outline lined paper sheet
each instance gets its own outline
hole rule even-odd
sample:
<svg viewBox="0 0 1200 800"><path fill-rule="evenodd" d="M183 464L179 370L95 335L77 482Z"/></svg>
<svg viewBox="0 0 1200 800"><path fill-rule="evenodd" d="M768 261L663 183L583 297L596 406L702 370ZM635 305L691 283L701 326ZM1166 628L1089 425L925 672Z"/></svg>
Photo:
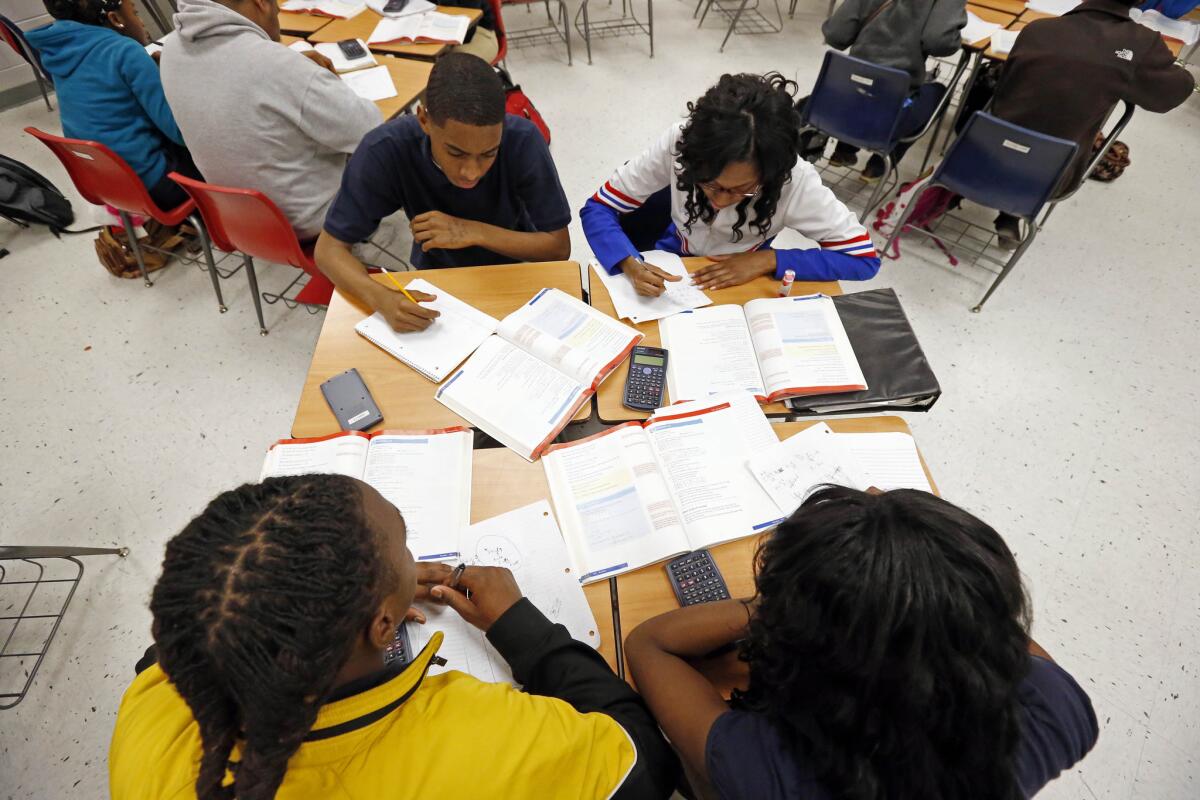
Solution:
<svg viewBox="0 0 1200 800"><path fill-rule="evenodd" d="M657 297L648 297L637 294L630 279L621 273L611 276L596 260L591 263L592 268L609 293L618 318L627 319L636 324L660 319L683 311L711 305L712 301L704 292L694 285L681 259L677 255L663 251L650 251L642 253L642 260L670 274L679 276L683 279L675 282L665 281L665 292Z"/></svg>
<svg viewBox="0 0 1200 800"><path fill-rule="evenodd" d="M875 487L885 491L900 488L909 488L932 492L932 488L925 474L913 437L908 434L899 432L886 433L832 434L844 443L857 462L860 480L866 484L859 488Z"/></svg>
<svg viewBox="0 0 1200 800"><path fill-rule="evenodd" d="M384 65L360 70L342 75L342 80L359 96L373 102L396 97L398 93L388 69Z"/></svg>
<svg viewBox="0 0 1200 800"><path fill-rule="evenodd" d="M967 15L967 24L961 30L961 39L966 44L974 44L983 41L1003 27L996 23L987 22L968 10Z"/></svg>

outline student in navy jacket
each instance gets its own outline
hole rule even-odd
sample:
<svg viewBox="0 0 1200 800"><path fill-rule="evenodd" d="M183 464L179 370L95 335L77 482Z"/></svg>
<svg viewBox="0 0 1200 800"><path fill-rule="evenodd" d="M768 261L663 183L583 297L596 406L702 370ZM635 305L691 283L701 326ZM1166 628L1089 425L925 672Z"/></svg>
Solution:
<svg viewBox="0 0 1200 800"><path fill-rule="evenodd" d="M1015 559L998 532L963 510L928 493L901 489L885 493L826 486L811 495L767 540L757 555L756 597L691 606L645 621L626 640L626 653L635 683L697 783L707 783L725 800L937 798L941 800L1018 800L1031 796L1090 751L1099 733L1090 699L1074 679L1029 638L1029 606ZM689 660L735 643L749 668L749 686L728 704Z"/></svg>
<svg viewBox="0 0 1200 800"><path fill-rule="evenodd" d="M127 162L146 186L152 199L163 208L173 208L187 199L186 193L166 175L173 170L200 179L163 92L157 63L143 48L149 40L131 0L44 0L45 7L56 22L27 32L26 38L39 52L43 66L53 79L59 102L63 132L66 137L99 141Z"/></svg>
<svg viewBox="0 0 1200 800"><path fill-rule="evenodd" d="M781 276L790 269L798 280L869 280L881 266L868 232L822 182L814 167L799 158L800 118L794 104L795 84L777 73L725 75L695 103L690 103L688 120L672 126L643 154L619 167L580 210L581 223L594 255L610 274L625 272L641 295L658 296L665 290L665 281L679 279L641 261L639 252L657 248L682 255L705 256L718 261L693 273L694 282L706 289L741 284L761 275ZM815 248L773 249L772 242L783 229L791 229L818 243Z"/></svg>

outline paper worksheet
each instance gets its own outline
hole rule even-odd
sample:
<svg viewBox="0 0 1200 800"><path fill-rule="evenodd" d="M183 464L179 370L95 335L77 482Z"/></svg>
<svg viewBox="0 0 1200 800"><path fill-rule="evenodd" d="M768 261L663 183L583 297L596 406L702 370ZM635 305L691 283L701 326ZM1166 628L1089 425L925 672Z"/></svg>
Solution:
<svg viewBox="0 0 1200 800"><path fill-rule="evenodd" d="M398 93L391 76L386 66L382 65L360 70L341 75L342 80L359 96L373 102L396 97Z"/></svg>
<svg viewBox="0 0 1200 800"><path fill-rule="evenodd" d="M563 624L575 639L598 649L601 642L596 622L581 586L570 565L565 545L548 502L543 500L473 525L464 531L460 543L463 561L469 565L507 567L513 574L523 594L552 621ZM439 655L448 661L444 667L431 667L430 674L459 669L487 682L514 682L509 666L481 632L466 622L452 609L424 603L422 609L427 617L426 625L410 624L409 630L414 652L420 652L435 631L441 630L445 636Z"/></svg>
<svg viewBox="0 0 1200 800"><path fill-rule="evenodd" d="M436 9L436 5L428 0L409 0L400 11L385 11L390 0L366 0L367 7L384 17L391 18L405 17L428 12Z"/></svg>
<svg viewBox="0 0 1200 800"><path fill-rule="evenodd" d="M967 24L961 30L961 39L966 44L975 44L984 40L1003 27L996 23L987 22L968 10L967 15Z"/></svg>
<svg viewBox="0 0 1200 800"><path fill-rule="evenodd" d="M1027 0L1026 4L1026 8L1043 13L1060 16L1077 7L1082 0Z"/></svg>
<svg viewBox="0 0 1200 800"><path fill-rule="evenodd" d="M353 18L365 10L366 4L359 2L343 2L339 0L288 0L279 7L284 11L311 13L341 19Z"/></svg>
<svg viewBox="0 0 1200 800"><path fill-rule="evenodd" d="M906 488L932 492L932 488L923 468L913 437L907 433L898 432L845 434L831 434L842 441L855 460L861 481L866 484L858 487L864 489L873 486L885 491L893 489Z"/></svg>
<svg viewBox="0 0 1200 800"><path fill-rule="evenodd" d="M641 254L644 262L651 264L670 274L680 276L682 280L676 282L666 281L664 294L657 297L647 297L638 294L630 280L622 272L611 276L598 262L593 261L591 266L607 290L613 302L617 317L628 319L635 324L656 320L684 311L710 305L712 301L704 292L694 285L681 259L675 254L663 251L648 251Z"/></svg>
<svg viewBox="0 0 1200 800"><path fill-rule="evenodd" d="M1186 45L1195 44L1200 33L1200 23L1190 21L1186 19L1172 19L1155 10L1140 11L1142 10L1135 8L1130 11L1130 18L1142 25L1157 31L1164 36L1180 40Z"/></svg>
<svg viewBox="0 0 1200 800"><path fill-rule="evenodd" d="M1020 32L1019 30L997 30L991 35L990 42L990 47L992 51L998 54L1006 54L1010 52Z"/></svg>
<svg viewBox="0 0 1200 800"><path fill-rule="evenodd" d="M758 451L745 463L748 469L770 496L784 516L790 515L817 485L830 484L861 488L864 480L857 474L856 460L843 441L837 438L825 423L818 423L770 447Z"/></svg>

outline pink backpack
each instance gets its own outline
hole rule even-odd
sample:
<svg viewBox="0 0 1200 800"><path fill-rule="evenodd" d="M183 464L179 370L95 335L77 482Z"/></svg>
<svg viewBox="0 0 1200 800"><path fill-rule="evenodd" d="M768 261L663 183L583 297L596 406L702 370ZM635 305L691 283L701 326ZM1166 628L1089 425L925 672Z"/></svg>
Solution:
<svg viewBox="0 0 1200 800"><path fill-rule="evenodd" d="M884 232L886 236L891 236L891 229L911 202L920 194L903 230L920 229L930 234L934 241L947 257L952 266L956 266L958 261L941 240L932 234L931 226L948 211L957 195L944 187L934 187L920 193L928 181L928 175L902 185L896 198L878 210L873 226L876 231ZM891 258L899 258L899 237L893 240Z"/></svg>

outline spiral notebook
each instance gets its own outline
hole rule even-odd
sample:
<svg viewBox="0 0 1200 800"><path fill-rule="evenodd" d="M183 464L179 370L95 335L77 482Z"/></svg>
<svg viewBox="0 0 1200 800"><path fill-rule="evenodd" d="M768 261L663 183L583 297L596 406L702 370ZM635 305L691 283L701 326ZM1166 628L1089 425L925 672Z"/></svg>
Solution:
<svg viewBox="0 0 1200 800"><path fill-rule="evenodd" d="M435 300L421 305L441 313L425 331L397 333L378 312L355 325L357 333L433 382L440 382L482 344L498 327L499 321L422 279L416 279L407 283L405 288L437 296Z"/></svg>

